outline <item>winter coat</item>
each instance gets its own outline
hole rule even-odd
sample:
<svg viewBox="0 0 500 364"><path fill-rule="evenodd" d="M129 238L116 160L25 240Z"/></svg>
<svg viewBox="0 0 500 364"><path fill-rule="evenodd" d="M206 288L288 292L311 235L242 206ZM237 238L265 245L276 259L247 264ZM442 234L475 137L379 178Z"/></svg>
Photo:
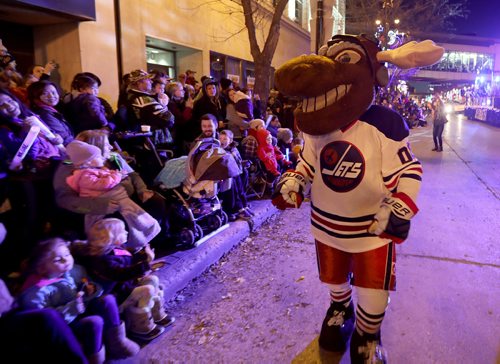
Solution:
<svg viewBox="0 0 500 364"><path fill-rule="evenodd" d="M437 103L437 102L433 104L434 109L433 114L433 124L434 126L438 126L443 125L448 122L444 108L444 104L442 103Z"/></svg>
<svg viewBox="0 0 500 364"><path fill-rule="evenodd" d="M121 172L103 167L104 168L93 168L75 169L71 176L67 177L66 181L70 187L79 193L80 197L97 197L110 190L120 183L123 176Z"/></svg>
<svg viewBox="0 0 500 364"><path fill-rule="evenodd" d="M132 249L138 249L151 241L161 230L158 221L145 211L130 198L124 186L120 185L121 177L121 173L117 171L112 171L106 168L100 169L87 168L89 169L74 170L71 176L66 178L67 184L74 190L78 192L81 197L92 199L97 197L105 199L107 206L111 200L119 205L119 212L125 221L129 235L129 240L126 246ZM105 210L94 210L93 204L88 203L85 218L85 231L88 232L94 223L106 217L109 213Z"/></svg>
<svg viewBox="0 0 500 364"><path fill-rule="evenodd" d="M234 98L235 108L238 115L248 122L254 118L253 113L253 105L252 101L249 96L241 91L235 91Z"/></svg>
<svg viewBox="0 0 500 364"><path fill-rule="evenodd" d="M248 129L248 136L243 139L241 143L242 157L246 160L252 160L256 158L257 158L257 154L258 142L256 138L256 133L257 131L253 129Z"/></svg>
<svg viewBox="0 0 500 364"><path fill-rule="evenodd" d="M275 147L267 143L266 139L270 132L264 129L262 129L257 131L256 135L258 143L257 151L257 155L260 160L264 163L266 170L276 176L280 175L278 168L278 164L275 149Z"/></svg>
<svg viewBox="0 0 500 364"><path fill-rule="evenodd" d="M200 91L202 96L194 102L192 119L190 123L190 140L194 140L201 132L201 117L205 114L209 113L215 116L218 121L223 121L226 117L226 106L224 100L220 96L218 91L214 97L208 97L206 90L207 86L215 82L211 79L206 79L203 83L203 85Z"/></svg>
<svg viewBox="0 0 500 364"><path fill-rule="evenodd" d="M275 127L269 124L267 127L267 129L271 134L273 137L278 138L278 131L279 127Z"/></svg>
<svg viewBox="0 0 500 364"><path fill-rule="evenodd" d="M172 113L174 115L175 121L173 129L173 136L174 140L179 142L185 141L189 141L189 131L188 126L193 114L193 109L185 106L185 99L177 100L172 97L168 105L168 108Z"/></svg>
<svg viewBox="0 0 500 364"><path fill-rule="evenodd" d="M142 277L151 270L146 254L141 251L134 254L129 253L123 249L116 248L107 254L83 256L80 258L82 263L86 266L89 272L103 287L105 293L111 293L117 296L117 301L119 305L128 297L137 285L137 279Z"/></svg>
<svg viewBox="0 0 500 364"><path fill-rule="evenodd" d="M153 143L156 145L161 144L172 143L173 139L170 130L174 125L174 116L169 110L167 106L163 106L152 94L134 89L129 89L127 95L127 129L133 131L140 131L140 125L150 125L153 133Z"/></svg>
<svg viewBox="0 0 500 364"><path fill-rule="evenodd" d="M238 143L234 141L233 141L225 148L223 149L227 150L225 151L231 154L235 160L241 172L243 172L242 159L241 155L237 147L238 147Z"/></svg>
<svg viewBox="0 0 500 364"><path fill-rule="evenodd" d="M5 149L7 159L12 160L21 146L30 128L29 126L25 125L23 121L19 119L15 119L6 124L0 125L0 142ZM37 160L46 160L52 158L60 159L60 153L56 146L54 145L43 136L39 134L29 150L25 158L26 163L31 166L32 162L36 163Z"/></svg>
<svg viewBox="0 0 500 364"><path fill-rule="evenodd" d="M239 139L243 138L247 133L247 129L249 129L249 125L248 121L244 119L237 113L236 109L235 104L229 103L226 108L226 118L228 122L228 129L233 132L234 138Z"/></svg>
<svg viewBox="0 0 500 364"><path fill-rule="evenodd" d="M128 130L136 131L140 129L140 125L145 124L150 125L152 130L165 128L169 129L173 127L174 123L174 115L169 111L167 106L162 106L152 94L133 89L129 89L127 95L127 117L130 124Z"/></svg>
<svg viewBox="0 0 500 364"><path fill-rule="evenodd" d="M32 107L32 109L48 127L53 133L61 136L63 140L63 144L66 145L74 139L74 134L72 128L69 123L65 119L63 114L58 111L54 108L46 105L36 105Z"/></svg>
<svg viewBox="0 0 500 364"><path fill-rule="evenodd" d="M70 101L64 108L66 113L65 115L66 119L70 122L74 130L75 134L77 134L85 130L99 129L109 125L105 114L105 110L99 99L94 95L86 93L80 93L77 97Z"/></svg>
<svg viewBox="0 0 500 364"><path fill-rule="evenodd" d="M142 208L129 198L124 188L120 184L114 188L102 194L101 197L105 197L119 204L119 212L125 221L129 235L128 236L128 241L125 246L133 250L139 249L149 242L159 233L161 229L158 221L145 211ZM93 225L98 221L106 217L106 215L90 214L85 214L85 231L88 232Z"/></svg>
<svg viewBox="0 0 500 364"><path fill-rule="evenodd" d="M75 264L71 271L64 273L60 278L49 279L34 275L28 277L17 300L21 310L48 308L53 308L60 312L67 323L71 323L80 314L77 308L76 298L78 292L82 290L82 285L89 281L87 273L84 267ZM84 302L101 295L103 291L99 284L95 283L96 289L95 293L90 296L84 296Z"/></svg>

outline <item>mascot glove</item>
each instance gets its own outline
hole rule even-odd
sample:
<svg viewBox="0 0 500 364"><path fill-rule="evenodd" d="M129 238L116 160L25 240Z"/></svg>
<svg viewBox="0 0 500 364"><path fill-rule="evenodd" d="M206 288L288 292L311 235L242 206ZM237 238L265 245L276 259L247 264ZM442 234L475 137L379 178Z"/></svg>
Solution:
<svg viewBox="0 0 500 364"><path fill-rule="evenodd" d="M384 199L380 208L374 217L374 221L368 229L369 233L380 236L382 238L387 238L397 243L402 243L408 236L410 225L410 220L418 211L418 209L409 196L403 193L396 193L391 196Z"/></svg>
<svg viewBox="0 0 500 364"><path fill-rule="evenodd" d="M306 186L306 181L303 175L299 172L290 170L282 174L281 178L276 187L272 197L272 203L279 209L283 210L287 208L299 208L303 200L303 192Z"/></svg>

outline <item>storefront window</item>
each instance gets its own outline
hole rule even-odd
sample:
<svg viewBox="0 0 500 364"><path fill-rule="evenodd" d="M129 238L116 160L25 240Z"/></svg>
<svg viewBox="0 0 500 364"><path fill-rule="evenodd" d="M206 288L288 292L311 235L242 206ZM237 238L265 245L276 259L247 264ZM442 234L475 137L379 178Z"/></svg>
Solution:
<svg viewBox="0 0 500 364"><path fill-rule="evenodd" d="M175 52L159 48L151 47L146 47L146 54L147 60L148 70L155 69L168 73L170 77L175 78Z"/></svg>

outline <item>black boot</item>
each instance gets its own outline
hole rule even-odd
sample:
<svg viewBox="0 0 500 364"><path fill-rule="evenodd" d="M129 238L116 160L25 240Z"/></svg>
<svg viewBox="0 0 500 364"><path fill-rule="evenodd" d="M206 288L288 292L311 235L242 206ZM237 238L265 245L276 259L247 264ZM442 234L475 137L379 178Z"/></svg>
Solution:
<svg viewBox="0 0 500 364"><path fill-rule="evenodd" d="M347 308L341 303L332 302L323 322L321 332L319 338L319 344L321 348L327 351L338 352L344 352L346 349L347 343L352 333L354 326L354 308L352 300Z"/></svg>
<svg viewBox="0 0 500 364"><path fill-rule="evenodd" d="M362 337L355 329L351 339L350 348L350 356L352 364L363 364L367 363L374 364L387 364L387 355L385 350L382 346L380 335L380 331L376 334L370 334L364 333Z"/></svg>

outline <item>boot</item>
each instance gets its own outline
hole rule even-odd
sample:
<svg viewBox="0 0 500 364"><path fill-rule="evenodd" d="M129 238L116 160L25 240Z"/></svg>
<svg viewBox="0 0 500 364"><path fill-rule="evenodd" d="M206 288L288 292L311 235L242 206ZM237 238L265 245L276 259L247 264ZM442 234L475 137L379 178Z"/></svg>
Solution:
<svg viewBox="0 0 500 364"><path fill-rule="evenodd" d="M139 352L140 348L138 344L132 341L126 337L125 326L124 322L121 322L121 324L115 327L113 327L107 330L104 337L107 350L107 355L108 359L122 359L130 357L135 355Z"/></svg>
<svg viewBox="0 0 500 364"><path fill-rule="evenodd" d="M175 317L169 315L165 312L162 298L159 296L155 296L157 297L153 297L154 305L152 309L152 313L154 322L159 325L166 327L170 326L175 321Z"/></svg>
<svg viewBox="0 0 500 364"><path fill-rule="evenodd" d="M131 337L138 340L143 341L150 341L161 335L164 331L163 327L155 324L152 313L152 309L149 307L135 307L131 306L126 309L125 314L128 332Z"/></svg>
<svg viewBox="0 0 500 364"><path fill-rule="evenodd" d="M105 350L105 346L103 345L101 349L96 353L89 355L87 359L89 364L103 364L105 361L105 354L106 354Z"/></svg>
<svg viewBox="0 0 500 364"><path fill-rule="evenodd" d="M387 364L387 354L385 350L382 346L380 335L380 331L376 334L370 334L364 333L361 336L355 329L351 339L350 348L350 356L352 364L363 364L367 363L374 364Z"/></svg>
<svg viewBox="0 0 500 364"><path fill-rule="evenodd" d="M342 303L332 302L323 322L321 332L319 338L319 344L322 349L333 352L344 352L346 349L348 341L352 333L354 326L354 308L352 300L347 308Z"/></svg>

